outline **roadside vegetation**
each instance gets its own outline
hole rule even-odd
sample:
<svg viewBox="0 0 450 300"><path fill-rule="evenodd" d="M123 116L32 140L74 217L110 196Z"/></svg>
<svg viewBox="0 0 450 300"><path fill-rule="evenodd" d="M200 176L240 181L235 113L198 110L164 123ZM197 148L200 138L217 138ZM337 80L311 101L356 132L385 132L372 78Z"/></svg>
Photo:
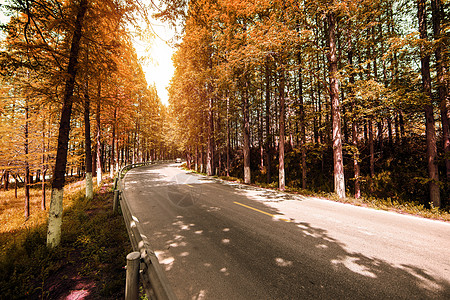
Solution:
<svg viewBox="0 0 450 300"><path fill-rule="evenodd" d="M195 6L187 5L176 10L165 0L166 10L160 15L182 21L184 35L173 58L175 70L169 89L169 107L176 120L175 143L185 154L187 165L211 175L241 177L245 183L274 185L280 189L299 188L317 193L336 193L341 199L366 197L431 209L435 207L447 211L450 204L450 148L449 45L450 6L448 1L408 1L398 0L350 1L226 1L200 0ZM187 12L180 19L179 11Z"/></svg>
<svg viewBox="0 0 450 300"><path fill-rule="evenodd" d="M450 222L450 207L447 206L445 209L440 209L428 206L428 207L418 202L403 201L390 198L391 197L383 198L379 197L363 196L359 198L347 197L343 199L339 197L334 193L330 192L308 190L293 186L286 186L285 193L299 194L300 195L319 198L359 206L395 212L402 214L407 214L432 219ZM278 190L278 183L274 181L270 184L263 182L256 182L250 185L264 188ZM237 182L239 183L244 184L243 178L228 176L214 176L212 177L227 181ZM195 171L186 167L186 164L182 164L184 169L199 174L206 176L208 174Z"/></svg>
<svg viewBox="0 0 450 300"><path fill-rule="evenodd" d="M126 255L131 249L122 217L112 212L113 195L110 182L104 184L96 190L93 199L87 200L84 195L84 181L75 181L65 186L67 196L64 200L64 207L61 246L50 250L46 245L46 236L48 211L39 211L40 191L38 186L31 187L31 214L27 221L23 218L23 197L19 194L17 200L14 196L14 191L0 191L0 218L2 225L0 235L0 299L60 299L65 297L96 299L120 299L124 297L125 273L123 267L126 263Z"/></svg>

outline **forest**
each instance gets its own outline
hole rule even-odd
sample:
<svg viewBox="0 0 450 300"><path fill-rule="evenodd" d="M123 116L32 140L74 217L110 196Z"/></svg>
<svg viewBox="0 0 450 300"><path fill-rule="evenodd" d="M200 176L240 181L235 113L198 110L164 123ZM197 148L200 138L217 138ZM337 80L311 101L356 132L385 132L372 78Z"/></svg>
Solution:
<svg viewBox="0 0 450 300"><path fill-rule="evenodd" d="M104 174L109 172L111 177L124 165L141 161L163 159L176 155L171 152L173 148L165 137L170 135L168 110L161 102L155 86L147 83L142 67L132 43L133 38L149 39L150 34L145 25L148 18L149 7L138 1L61 1L45 0L29 1L13 0L3 5L1 10L9 15L10 21L1 27L2 38L0 46L0 164L1 186L2 190L15 189L25 189L24 210L25 220L30 216L30 186L42 185L41 210L49 209L49 217L61 221L63 187L67 176L86 177L86 197L92 198L94 177L99 185ZM46 199L46 186L51 183L51 199ZM59 242L57 236L55 241L49 240L49 244L56 246Z"/></svg>
<svg viewBox="0 0 450 300"><path fill-rule="evenodd" d="M339 198L352 197L378 198L444 209L450 205L449 74L450 2L441 0L309 1L246 0L242 1L197 0L187 3L180 1L162 1L167 5L157 16L179 27L181 40L173 59L176 70L170 86L170 108L177 123L176 145L185 153L188 167L212 175L238 177L244 181L283 190L336 193Z"/></svg>
<svg viewBox="0 0 450 300"><path fill-rule="evenodd" d="M183 155L188 168L210 175L240 178L245 183L287 190L317 193L335 193L339 198L352 197L378 198L446 210L450 207L450 85L449 66L450 2L439 0L280 1L254 0L226 1L222 0L160 1L157 7L153 1L77 0L9 0L1 7L10 16L10 22L1 25L0 64L0 174L2 190L23 188L25 192L25 219L30 215L29 186L42 184L41 210L49 210L47 245L59 245L64 182L67 176L86 178L86 198L92 197L93 177L99 183L108 171L112 178L121 166L140 161L171 159ZM142 66L132 43L134 37L152 39L150 17L159 18L176 30L174 63L175 73L169 87L169 106L162 105L155 86L146 82ZM51 200L45 199L47 185L51 185Z"/></svg>

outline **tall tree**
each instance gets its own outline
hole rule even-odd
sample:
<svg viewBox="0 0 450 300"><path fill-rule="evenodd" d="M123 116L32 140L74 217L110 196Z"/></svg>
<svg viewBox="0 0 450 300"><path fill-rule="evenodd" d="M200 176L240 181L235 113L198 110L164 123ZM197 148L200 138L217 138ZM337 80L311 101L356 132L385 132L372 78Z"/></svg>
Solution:
<svg viewBox="0 0 450 300"><path fill-rule="evenodd" d="M244 181L247 185L251 183L251 174L250 143L250 103L248 91L248 84L247 79L244 75L244 83L242 89L242 103L243 125L242 123L243 129L243 157L244 177Z"/></svg>
<svg viewBox="0 0 450 300"><path fill-rule="evenodd" d="M102 158L101 151L102 147L101 140L101 82L99 78L97 91L98 93L97 97L96 114L96 168L96 172L97 186L101 186L100 185L102 181Z"/></svg>
<svg viewBox="0 0 450 300"><path fill-rule="evenodd" d="M418 16L420 37L422 40L421 49L421 64L422 86L425 101L424 110L425 108L426 135L427 155L426 155L428 167L430 200L434 207L440 207L440 200L439 179L437 161L437 151L436 140L435 123L433 101L431 87L430 64L430 56L426 49L425 43L428 41L427 32L426 0L417 0L418 12Z"/></svg>
<svg viewBox="0 0 450 300"><path fill-rule="evenodd" d="M431 0L433 33L435 41L436 41L435 52L436 67L439 103L441 112L442 132L445 165L446 169L446 174L447 180L450 180L450 97L448 80L448 71L443 54L444 52L445 44L441 30L442 10L442 0Z"/></svg>
<svg viewBox="0 0 450 300"><path fill-rule="evenodd" d="M24 146L25 160L25 196L25 207L24 205L25 210L24 214L26 219L28 219L30 215L30 177L29 154L29 100L27 95L25 98L25 105L24 109L25 113L24 134L25 140Z"/></svg>
<svg viewBox="0 0 450 300"><path fill-rule="evenodd" d="M88 199L93 199L93 186L92 167L93 163L92 162L91 137L90 114L90 102L88 82L86 81L85 85L84 106L84 113L85 135L85 165L86 197Z"/></svg>
<svg viewBox="0 0 450 300"><path fill-rule="evenodd" d="M65 86L62 111L60 121L58 140L57 152L55 165L52 182L52 191L49 215L47 238L47 245L52 248L56 247L60 244L61 236L61 231L63 204L63 193L64 189L65 175L70 128L70 118L72 113L73 97L73 93L77 71L78 58L80 42L82 34L82 27L87 8L87 0L80 0L77 14L75 20L74 30L71 43L69 58L69 62L67 68L67 78Z"/></svg>
<svg viewBox="0 0 450 300"><path fill-rule="evenodd" d="M283 191L285 190L285 163L284 161L285 155L285 101L284 88L285 90L284 77L284 73L282 70L279 87L280 107L279 135L280 140L279 143L279 189Z"/></svg>
<svg viewBox="0 0 450 300"><path fill-rule="evenodd" d="M345 188L344 173L342 147L341 125L340 108L339 91L338 72L338 60L336 50L336 16L332 8L327 12L328 30L328 35L329 51L327 55L329 64L330 96L331 101L332 129L333 158L334 166L334 188L337 195L341 198L345 198Z"/></svg>

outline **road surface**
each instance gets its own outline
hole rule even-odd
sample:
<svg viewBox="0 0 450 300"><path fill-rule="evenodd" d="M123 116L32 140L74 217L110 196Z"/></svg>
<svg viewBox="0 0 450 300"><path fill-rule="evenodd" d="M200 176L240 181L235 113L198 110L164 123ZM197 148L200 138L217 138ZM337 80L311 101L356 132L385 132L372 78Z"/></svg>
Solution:
<svg viewBox="0 0 450 300"><path fill-rule="evenodd" d="M232 183L228 183L187 172L179 168L179 164L161 164L133 169L126 174L124 191L131 211L158 257L179 299L450 299L450 224L431 220L360 207L314 198L293 195Z"/></svg>

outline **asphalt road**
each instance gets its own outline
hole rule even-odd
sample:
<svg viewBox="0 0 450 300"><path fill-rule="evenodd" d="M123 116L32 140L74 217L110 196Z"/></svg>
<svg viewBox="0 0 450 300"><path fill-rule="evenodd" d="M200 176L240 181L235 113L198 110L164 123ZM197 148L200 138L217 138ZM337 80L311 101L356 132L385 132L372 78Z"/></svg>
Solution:
<svg viewBox="0 0 450 300"><path fill-rule="evenodd" d="M293 195L210 179L181 170L177 164L163 164L134 169L128 172L125 178L125 193L132 212L162 264L179 299L450 299L450 224L426 219L348 205L320 199Z"/></svg>

